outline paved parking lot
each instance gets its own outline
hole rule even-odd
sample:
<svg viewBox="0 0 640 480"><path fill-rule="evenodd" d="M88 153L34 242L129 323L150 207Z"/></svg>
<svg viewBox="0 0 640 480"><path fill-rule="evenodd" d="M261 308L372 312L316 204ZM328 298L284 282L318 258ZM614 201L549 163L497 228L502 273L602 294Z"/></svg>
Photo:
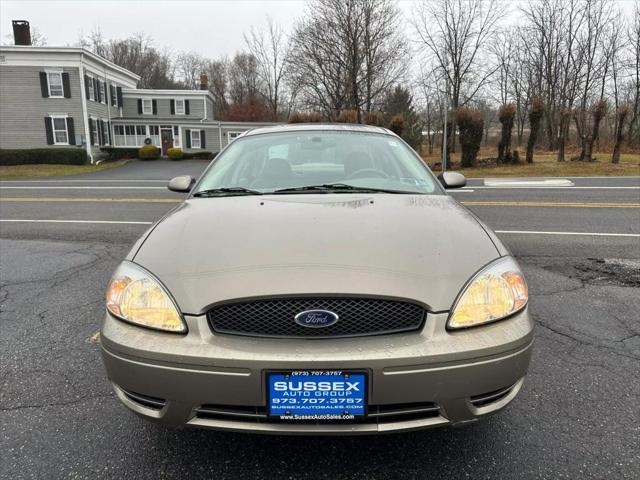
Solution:
<svg viewBox="0 0 640 480"><path fill-rule="evenodd" d="M481 180L471 180L465 190L452 194L498 232L523 266L531 289L531 311L538 322L534 357L523 391L508 410L484 422L457 429L450 428L376 437L279 437L168 429L147 423L125 410L113 395L101 365L97 333L103 310L103 293L110 274L139 235L183 197L165 190L166 180L177 173L200 174L206 163L200 161L131 163L120 168L67 179L0 182L0 478L350 478L640 478L640 248L640 178L569 179L571 185L520 188L516 185L489 186Z"/></svg>

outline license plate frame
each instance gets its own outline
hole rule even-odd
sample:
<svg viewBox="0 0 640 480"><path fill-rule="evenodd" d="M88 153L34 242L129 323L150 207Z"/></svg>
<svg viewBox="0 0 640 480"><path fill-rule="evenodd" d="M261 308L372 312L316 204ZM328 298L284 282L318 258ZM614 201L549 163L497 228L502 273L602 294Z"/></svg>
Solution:
<svg viewBox="0 0 640 480"><path fill-rule="evenodd" d="M306 422L334 422L343 423L352 422L364 419L368 412L368 400L369 376L367 371L354 369L344 370L281 370L267 371L265 375L266 405L267 416L272 420L297 423ZM288 382L293 382L294 387L300 387L300 390L291 390ZM288 384L286 388L281 384L276 387L275 382L284 382ZM330 382L331 387L327 389L326 382ZM310 382L301 386L300 382ZM319 382L325 382L321 387ZM289 403L292 399L297 401Z"/></svg>

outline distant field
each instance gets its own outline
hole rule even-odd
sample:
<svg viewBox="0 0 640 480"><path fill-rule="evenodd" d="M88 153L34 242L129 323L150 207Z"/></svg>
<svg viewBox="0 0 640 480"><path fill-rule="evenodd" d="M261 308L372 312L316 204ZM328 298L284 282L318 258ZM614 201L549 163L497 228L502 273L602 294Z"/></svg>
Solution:
<svg viewBox="0 0 640 480"><path fill-rule="evenodd" d="M611 153L598 152L594 154L596 161L588 162L570 161L571 156L577 155L577 152L566 153L566 162L557 162L555 152L542 152L534 155L534 164L519 163L515 165L495 166L480 166L472 168L460 169L459 165L460 153L452 154L453 164L450 169L458 170L468 177L532 176L640 176L640 153L630 153L622 154L619 164L611 164ZM440 172L440 165L433 166L440 163L439 155L422 155L435 172ZM495 149L481 151L479 157L482 165L482 158L495 156ZM524 154L521 159L524 161Z"/></svg>

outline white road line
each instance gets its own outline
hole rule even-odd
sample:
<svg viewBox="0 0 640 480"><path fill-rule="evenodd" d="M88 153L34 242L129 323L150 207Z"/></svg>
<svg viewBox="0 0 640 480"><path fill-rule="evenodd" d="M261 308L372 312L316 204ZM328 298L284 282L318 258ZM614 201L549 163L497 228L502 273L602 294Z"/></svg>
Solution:
<svg viewBox="0 0 640 480"><path fill-rule="evenodd" d="M574 183L568 179L562 178L538 179L508 178L501 179L495 178L488 178L483 181L485 186L499 187L504 186L511 187L526 186L574 186Z"/></svg>
<svg viewBox="0 0 640 480"><path fill-rule="evenodd" d="M630 179L628 178L635 179L640 178L640 176L634 176L631 175L627 176L574 176L552 177L536 177L539 178L544 178L551 179L555 178L584 179L610 179L614 180L625 179ZM468 177L469 180L484 180L487 178L496 178L494 177ZM512 178L510 177L499 177L502 178Z"/></svg>
<svg viewBox="0 0 640 480"><path fill-rule="evenodd" d="M90 183L113 183L128 182L132 183L139 182L143 183L150 182L156 182L168 183L169 179L165 180L150 180L116 179L97 180L89 179L84 180L74 179L70 179L68 180L0 180L0 184L11 183L63 183L70 182L83 183L81 182Z"/></svg>
<svg viewBox="0 0 640 480"><path fill-rule="evenodd" d="M167 190L167 187L134 186L84 186L49 186L43 187L37 186L8 186L0 185L0 189L30 190L106 190Z"/></svg>
<svg viewBox="0 0 640 480"><path fill-rule="evenodd" d="M514 234L537 235L558 235L581 236L598 236L621 237L634 237L632 238L640 237L640 234L620 233L611 233L589 232L569 232L547 231L531 231L509 230L495 230L495 233L504 234Z"/></svg>
<svg viewBox="0 0 640 480"><path fill-rule="evenodd" d="M448 194L449 193L472 193L475 191L472 189L464 189L462 190L449 190Z"/></svg>
<svg viewBox="0 0 640 480"><path fill-rule="evenodd" d="M113 221L91 220L42 220L34 219L36 220L26 219L0 219L0 222L15 223L55 223L88 224L119 224L142 225L150 225L154 222L132 221Z"/></svg>
<svg viewBox="0 0 640 480"><path fill-rule="evenodd" d="M477 189L528 189L532 190L549 189L553 190L564 189L574 190L579 189L604 190L640 190L640 186L481 186L471 185L472 188Z"/></svg>

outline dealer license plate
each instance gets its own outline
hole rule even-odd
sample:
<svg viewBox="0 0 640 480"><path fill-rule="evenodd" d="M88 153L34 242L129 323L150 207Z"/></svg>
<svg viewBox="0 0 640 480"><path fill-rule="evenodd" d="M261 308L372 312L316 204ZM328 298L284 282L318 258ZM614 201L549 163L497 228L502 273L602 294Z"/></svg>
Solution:
<svg viewBox="0 0 640 480"><path fill-rule="evenodd" d="M367 395L366 374L362 372L332 371L292 371L288 372L267 372L268 402L268 415L287 421L294 421L353 420L366 415L366 403Z"/></svg>

